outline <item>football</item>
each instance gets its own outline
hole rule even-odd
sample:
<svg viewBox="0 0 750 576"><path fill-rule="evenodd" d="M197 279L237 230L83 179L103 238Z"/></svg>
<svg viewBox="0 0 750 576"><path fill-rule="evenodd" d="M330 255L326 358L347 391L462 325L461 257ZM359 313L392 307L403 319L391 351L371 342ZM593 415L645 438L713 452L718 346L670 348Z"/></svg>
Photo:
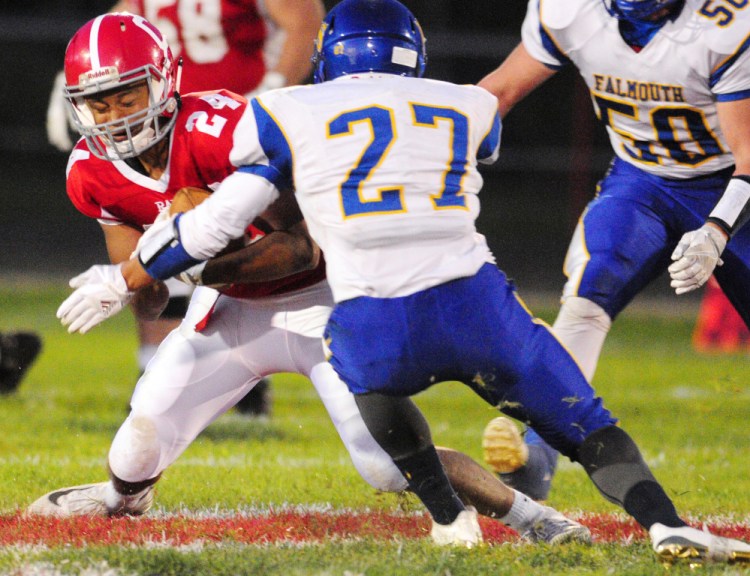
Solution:
<svg viewBox="0 0 750 576"><path fill-rule="evenodd" d="M185 212L191 210L201 203L211 195L210 191L194 187L183 187L177 191L172 200L169 210L169 214L176 214Z"/></svg>
<svg viewBox="0 0 750 576"><path fill-rule="evenodd" d="M169 214L172 215L186 212L193 209L207 199L212 193L211 191L195 187L183 187L176 192L169 207ZM231 241L217 256L234 252L244 247L250 243L250 236L246 234L243 238L238 238Z"/></svg>

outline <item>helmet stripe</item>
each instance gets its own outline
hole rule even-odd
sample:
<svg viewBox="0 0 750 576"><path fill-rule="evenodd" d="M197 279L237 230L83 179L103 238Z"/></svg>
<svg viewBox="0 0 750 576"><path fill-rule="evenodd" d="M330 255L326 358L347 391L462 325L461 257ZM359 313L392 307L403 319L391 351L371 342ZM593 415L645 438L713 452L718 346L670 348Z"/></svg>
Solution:
<svg viewBox="0 0 750 576"><path fill-rule="evenodd" d="M89 41L89 48L91 65L91 69L95 70L101 67L98 48L99 42L99 34L101 22L106 15L106 14L96 18L92 26Z"/></svg>
<svg viewBox="0 0 750 576"><path fill-rule="evenodd" d="M154 28L150 27L148 21L139 15L134 15L133 20L134 24L148 34L154 42L162 51L166 55L168 45L165 39L156 32Z"/></svg>

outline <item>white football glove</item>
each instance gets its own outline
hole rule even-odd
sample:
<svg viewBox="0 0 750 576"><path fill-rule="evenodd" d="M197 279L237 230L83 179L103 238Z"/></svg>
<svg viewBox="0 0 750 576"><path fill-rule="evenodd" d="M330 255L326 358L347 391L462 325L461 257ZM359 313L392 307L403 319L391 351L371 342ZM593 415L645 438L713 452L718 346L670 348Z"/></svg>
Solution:
<svg viewBox="0 0 750 576"><path fill-rule="evenodd" d="M63 325L68 327L68 333L80 332L84 334L105 320L121 311L128 304L134 293L129 291L126 282L122 275L120 265L94 265L85 272L71 279L69 285L76 290L59 306L56 315Z"/></svg>
<svg viewBox="0 0 750 576"><path fill-rule="evenodd" d="M674 263L669 266L668 270L672 279L671 284L677 295L683 294L694 290L702 286L709 278L717 265L721 266L723 262L720 257L726 245L727 239L719 229L709 224L704 224L701 228L685 233L682 237L671 256Z"/></svg>
<svg viewBox="0 0 750 576"><path fill-rule="evenodd" d="M71 140L69 132L69 116L67 112L63 89L65 82L64 72L61 71L56 75L49 101L46 120L46 126L48 141L59 150L63 152L67 152L71 150L74 144Z"/></svg>

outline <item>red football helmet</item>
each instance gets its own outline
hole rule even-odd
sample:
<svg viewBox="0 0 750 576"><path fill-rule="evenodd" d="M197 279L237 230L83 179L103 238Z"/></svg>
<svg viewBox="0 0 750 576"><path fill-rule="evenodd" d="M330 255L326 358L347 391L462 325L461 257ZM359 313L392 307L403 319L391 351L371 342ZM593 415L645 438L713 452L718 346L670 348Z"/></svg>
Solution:
<svg viewBox="0 0 750 576"><path fill-rule="evenodd" d="M84 137L93 155L106 160L117 160L136 156L162 139L168 134L176 119L177 101L176 71L170 48L158 29L140 16L127 13L108 13L91 20L78 30L69 43L65 55L65 72L66 84L63 90L66 100L72 109L74 122L78 131ZM149 91L149 104L146 109L117 120L97 124L85 101L86 97L106 91L114 91L145 80Z"/></svg>

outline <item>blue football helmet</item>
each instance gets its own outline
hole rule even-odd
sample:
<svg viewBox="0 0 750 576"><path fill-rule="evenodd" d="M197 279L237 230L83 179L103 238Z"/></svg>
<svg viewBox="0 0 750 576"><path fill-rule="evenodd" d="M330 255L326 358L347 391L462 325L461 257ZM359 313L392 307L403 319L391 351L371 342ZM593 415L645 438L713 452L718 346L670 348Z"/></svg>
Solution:
<svg viewBox="0 0 750 576"><path fill-rule="evenodd" d="M330 11L322 23L315 45L313 59L315 84L327 81L346 75L364 72L379 72L404 76L419 77L423 75L426 62L425 42L421 28L413 14L402 4L396 0L343 0Z"/></svg>
<svg viewBox="0 0 750 576"><path fill-rule="evenodd" d="M609 12L615 17L633 22L648 22L653 15L665 8L671 8L683 2L683 0L611 0L611 4L608 8Z"/></svg>

